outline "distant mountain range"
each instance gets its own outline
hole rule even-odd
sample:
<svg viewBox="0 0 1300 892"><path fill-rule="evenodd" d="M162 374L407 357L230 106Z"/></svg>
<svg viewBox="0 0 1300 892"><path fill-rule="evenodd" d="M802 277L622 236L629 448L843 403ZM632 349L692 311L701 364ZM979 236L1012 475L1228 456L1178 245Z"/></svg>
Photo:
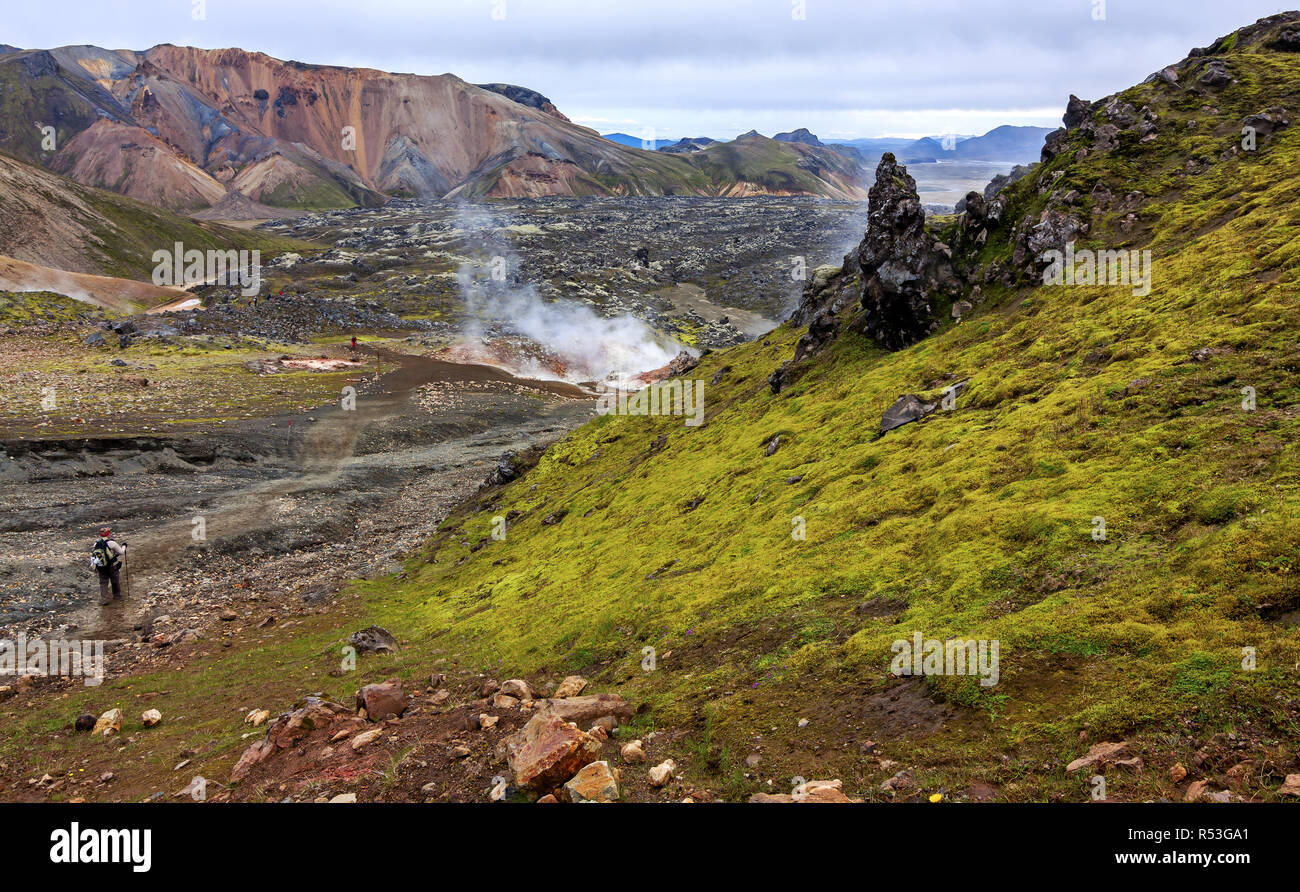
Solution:
<svg viewBox="0 0 1300 892"><path fill-rule="evenodd" d="M641 149L647 147L646 143L651 141L624 133L618 132L603 135L603 138L624 146ZM656 150L671 145L677 141L670 139L654 139L652 148Z"/></svg>
<svg viewBox="0 0 1300 892"><path fill-rule="evenodd" d="M826 141L833 146L850 146L875 159L885 152L893 152L901 163L914 163L953 160L1003 161L1013 163L1028 163L1038 161L1044 141L1051 128L1002 125L981 136L971 137L926 137L914 140L895 138L872 138Z"/></svg>
<svg viewBox="0 0 1300 892"><path fill-rule="evenodd" d="M1038 161L1049 128L1002 125L981 136L924 137L919 139L899 138L864 138L848 140L829 139L824 142L806 128L776 134L771 138L778 142L835 150L868 167L874 166L884 152L893 152L903 163L920 163L957 160L1003 161L1011 164ZM706 136L680 139L655 139L656 151L678 154L691 154L708 146L723 144ZM605 134L605 138L623 145L641 147L641 139L622 133Z"/></svg>

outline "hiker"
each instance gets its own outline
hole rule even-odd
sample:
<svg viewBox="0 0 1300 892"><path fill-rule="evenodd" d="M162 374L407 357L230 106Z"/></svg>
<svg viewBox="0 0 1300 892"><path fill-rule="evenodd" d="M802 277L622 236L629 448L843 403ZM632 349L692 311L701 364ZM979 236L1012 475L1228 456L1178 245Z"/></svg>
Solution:
<svg viewBox="0 0 1300 892"><path fill-rule="evenodd" d="M119 543L112 539L111 528L105 527L100 530L99 537L91 548L91 566L98 572L100 591L100 606L107 606L110 602L109 590L111 583L112 598L121 598L121 589L119 575L126 552L126 542Z"/></svg>
<svg viewBox="0 0 1300 892"><path fill-rule="evenodd" d="M358 344L357 338L354 334L351 338L351 343L350 347L352 351L356 351Z"/></svg>

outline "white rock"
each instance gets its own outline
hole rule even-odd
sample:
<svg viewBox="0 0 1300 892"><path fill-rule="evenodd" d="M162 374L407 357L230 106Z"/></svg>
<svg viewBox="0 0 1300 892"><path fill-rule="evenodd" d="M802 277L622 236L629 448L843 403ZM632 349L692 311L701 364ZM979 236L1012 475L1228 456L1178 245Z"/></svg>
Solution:
<svg viewBox="0 0 1300 892"><path fill-rule="evenodd" d="M657 787L662 787L671 780L677 768L676 764L673 759L668 759L658 765L651 768L648 773L649 781L652 786Z"/></svg>

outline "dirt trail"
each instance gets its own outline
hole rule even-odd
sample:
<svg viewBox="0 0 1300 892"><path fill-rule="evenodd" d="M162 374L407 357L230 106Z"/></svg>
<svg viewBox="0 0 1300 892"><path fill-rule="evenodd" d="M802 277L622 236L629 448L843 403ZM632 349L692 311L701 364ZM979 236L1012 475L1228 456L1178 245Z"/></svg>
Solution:
<svg viewBox="0 0 1300 892"><path fill-rule="evenodd" d="M357 388L354 408L330 407L290 417L263 419L243 431L213 431L209 436L239 444L205 468L180 460L177 467L138 468L127 458L116 459L120 473L88 481L80 476L38 483L31 507L0 529L0 547L11 541L19 558L28 536L53 551L55 574L43 566L49 585L78 589L78 597L42 601L25 614L0 593L0 634L64 627L82 638L128 638L178 601L187 576L198 575L205 598L221 599L232 579L203 567L218 556L234 556L250 569L290 553L325 548L346 539L352 573L374 554L391 555L397 538L418 539L421 528L458 499L470 494L499 453L553 439L590 417L589 395L567 383L516 379L500 369L382 351L378 357L385 374ZM131 597L102 608L97 602L97 584L76 555L90 545L84 532L105 517L127 542ZM433 482L434 492L421 497L422 517L384 516L385 507L417 482ZM444 410L430 411L413 398L430 384L445 386L458 402ZM35 567L6 567L5 576L33 577L43 579ZM75 569L59 568L59 551L73 556ZM364 542L355 541L360 526L372 530ZM196 518L202 517L204 539L196 538Z"/></svg>

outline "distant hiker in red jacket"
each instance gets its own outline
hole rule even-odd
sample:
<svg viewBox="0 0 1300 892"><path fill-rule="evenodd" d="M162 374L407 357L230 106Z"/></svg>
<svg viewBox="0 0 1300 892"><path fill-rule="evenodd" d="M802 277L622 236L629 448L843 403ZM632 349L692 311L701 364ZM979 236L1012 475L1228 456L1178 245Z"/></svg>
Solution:
<svg viewBox="0 0 1300 892"><path fill-rule="evenodd" d="M126 551L126 544L113 541L110 527L100 529L99 537L92 546L90 564L98 572L100 591L100 606L107 606L110 602L109 590L111 585L113 599L122 597L119 574Z"/></svg>
<svg viewBox="0 0 1300 892"><path fill-rule="evenodd" d="M350 346L351 350L356 351L358 346L358 342L356 337L354 334L351 338L351 342Z"/></svg>

